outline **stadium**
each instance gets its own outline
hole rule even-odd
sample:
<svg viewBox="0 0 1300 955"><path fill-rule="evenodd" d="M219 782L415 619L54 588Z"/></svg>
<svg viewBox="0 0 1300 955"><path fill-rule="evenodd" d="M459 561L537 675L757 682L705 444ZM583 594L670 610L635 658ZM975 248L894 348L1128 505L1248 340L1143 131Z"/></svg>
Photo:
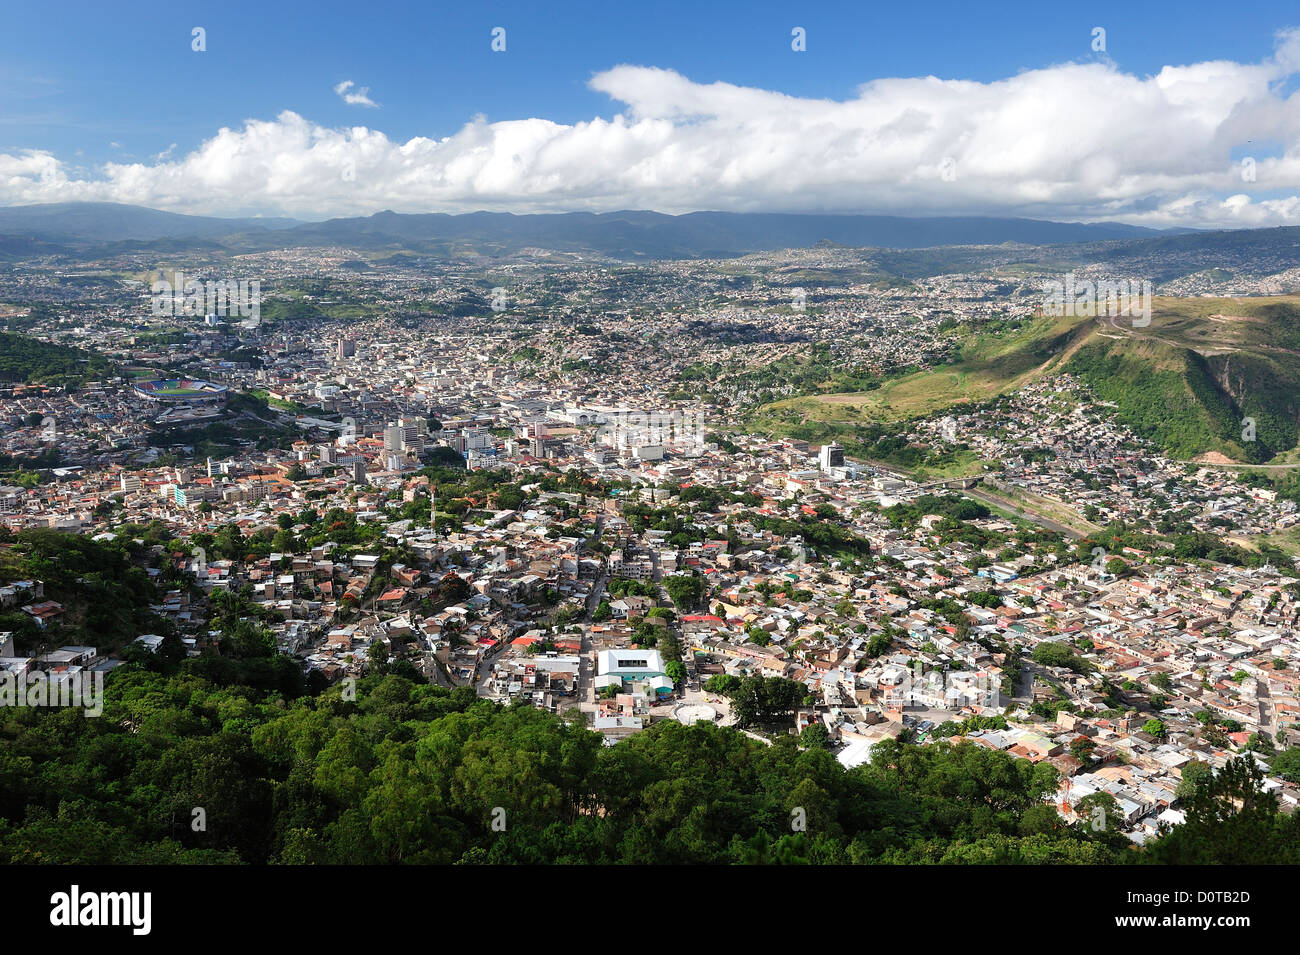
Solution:
<svg viewBox="0 0 1300 955"><path fill-rule="evenodd" d="M225 399L228 386L193 378L138 380L133 385L135 393L146 400L177 403L184 402L219 402Z"/></svg>

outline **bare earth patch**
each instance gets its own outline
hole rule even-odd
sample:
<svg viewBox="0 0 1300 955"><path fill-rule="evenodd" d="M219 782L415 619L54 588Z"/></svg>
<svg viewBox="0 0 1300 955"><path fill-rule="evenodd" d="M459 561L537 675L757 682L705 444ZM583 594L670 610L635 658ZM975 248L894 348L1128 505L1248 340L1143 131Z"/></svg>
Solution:
<svg viewBox="0 0 1300 955"><path fill-rule="evenodd" d="M1192 459L1195 463L1214 464L1233 464L1238 463L1231 458L1217 451L1208 451Z"/></svg>

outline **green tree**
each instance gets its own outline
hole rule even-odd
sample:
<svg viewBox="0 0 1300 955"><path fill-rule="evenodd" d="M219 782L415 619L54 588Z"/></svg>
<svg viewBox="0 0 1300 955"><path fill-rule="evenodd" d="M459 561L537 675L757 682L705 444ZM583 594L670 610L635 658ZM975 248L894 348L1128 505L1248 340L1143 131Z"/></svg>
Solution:
<svg viewBox="0 0 1300 955"><path fill-rule="evenodd" d="M1213 769L1208 763L1198 760L1191 760L1183 767L1180 781L1176 791L1177 798L1185 802L1191 799L1200 787L1213 776Z"/></svg>
<svg viewBox="0 0 1300 955"><path fill-rule="evenodd" d="M800 745L806 749L821 749L828 750L832 747L830 735L823 723L819 721L809 724L800 734Z"/></svg>

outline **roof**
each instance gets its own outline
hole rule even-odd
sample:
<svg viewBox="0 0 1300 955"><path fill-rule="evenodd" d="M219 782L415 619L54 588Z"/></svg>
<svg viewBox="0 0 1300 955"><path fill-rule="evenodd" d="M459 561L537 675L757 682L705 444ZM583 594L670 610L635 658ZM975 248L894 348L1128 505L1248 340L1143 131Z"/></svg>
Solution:
<svg viewBox="0 0 1300 955"><path fill-rule="evenodd" d="M597 673L602 674L632 674L643 673L647 676L659 675L665 672L663 661L658 651L653 649L617 649L600 651L598 658Z"/></svg>
<svg viewBox="0 0 1300 955"><path fill-rule="evenodd" d="M836 757L839 762L847 768L852 768L870 761L870 752L873 742L863 738L851 740L846 747L839 752Z"/></svg>

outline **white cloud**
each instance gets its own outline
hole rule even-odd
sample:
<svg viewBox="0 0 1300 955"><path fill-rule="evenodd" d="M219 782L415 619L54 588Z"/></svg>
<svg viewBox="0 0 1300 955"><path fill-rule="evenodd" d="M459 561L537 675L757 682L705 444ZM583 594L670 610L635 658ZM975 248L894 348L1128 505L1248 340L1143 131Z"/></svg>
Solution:
<svg viewBox="0 0 1300 955"><path fill-rule="evenodd" d="M672 71L623 64L593 76L589 85L622 106L613 115L566 125L539 118L491 122L476 116L449 138L393 141L377 128L326 128L290 111L221 130L185 156L157 156L152 163L108 163L90 180L41 149L0 156L0 203L102 199L188 212L285 214L311 218L378 211L547 211L616 209L863 212L911 215L994 214L1077 220L1119 220L1155 226L1246 226L1300 224L1300 99L1285 88L1300 66L1300 32L1280 34L1275 55L1255 65L1221 61L1166 67L1150 77L1127 74L1108 61L1060 64L987 83L930 77L880 79L865 84L847 101L802 98L724 83L700 84ZM334 88L341 97L369 97L349 80ZM1244 178L1238 156L1254 152L1254 180Z"/></svg>
<svg viewBox="0 0 1300 955"><path fill-rule="evenodd" d="M378 109L378 104L369 97L370 87L358 87L355 92L350 92L356 84L351 80L345 80L335 85L334 92L342 98L348 105L359 105Z"/></svg>

